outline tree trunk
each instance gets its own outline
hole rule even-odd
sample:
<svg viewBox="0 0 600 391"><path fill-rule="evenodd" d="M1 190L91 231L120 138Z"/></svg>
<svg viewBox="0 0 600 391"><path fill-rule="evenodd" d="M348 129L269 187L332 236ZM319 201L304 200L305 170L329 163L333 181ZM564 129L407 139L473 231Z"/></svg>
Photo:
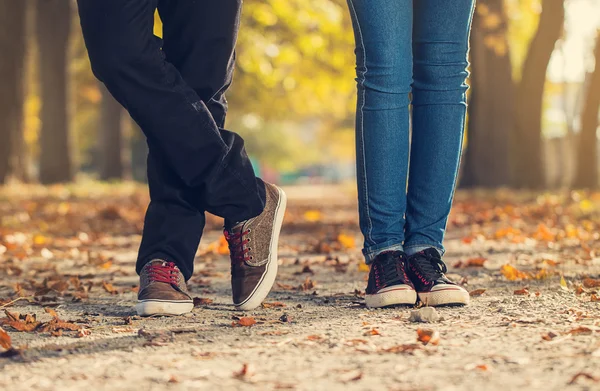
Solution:
<svg viewBox="0 0 600 391"><path fill-rule="evenodd" d="M460 184L464 187L478 187L493 188L510 185L509 143L510 133L514 126L514 106L513 101L515 93L507 37L508 19L503 7L503 2L496 0L480 0L474 17L471 38L471 95L469 105L469 121L467 133L467 145L464 157L463 172Z"/></svg>
<svg viewBox="0 0 600 391"><path fill-rule="evenodd" d="M2 58L0 62L0 75L2 75L2 84L0 88L0 184L4 183L10 171L11 161L14 156L15 148L22 136L22 127L24 84L24 65L26 34L25 26L26 2L20 1L0 0L0 51Z"/></svg>
<svg viewBox="0 0 600 391"><path fill-rule="evenodd" d="M595 69L591 76L587 91L581 119L581 134L578 153L577 172L575 183L575 187L596 188L598 185L598 177L597 134L600 103L600 32L596 40L595 53Z"/></svg>
<svg viewBox="0 0 600 391"><path fill-rule="evenodd" d="M37 0L36 5L36 32L39 48L40 70L40 95L42 104L40 116L42 123L40 133L40 181L46 184L72 181L71 153L69 132L68 109L68 82L67 57L71 20L71 0Z"/></svg>
<svg viewBox="0 0 600 391"><path fill-rule="evenodd" d="M101 141L101 167L100 178L104 180L123 179L124 172L123 167L122 149L123 145L123 134L121 116L123 109L121 105L117 102L101 82L100 87L102 93L101 114L99 134Z"/></svg>
<svg viewBox="0 0 600 391"><path fill-rule="evenodd" d="M556 43L562 33L564 21L564 0L543 0L539 24L538 28L531 42L528 53L523 66L522 79L518 86L515 99L516 107L516 122L513 148L515 152L514 159L515 163L514 184L521 188L542 188L545 184L542 156L542 107L547 68Z"/></svg>

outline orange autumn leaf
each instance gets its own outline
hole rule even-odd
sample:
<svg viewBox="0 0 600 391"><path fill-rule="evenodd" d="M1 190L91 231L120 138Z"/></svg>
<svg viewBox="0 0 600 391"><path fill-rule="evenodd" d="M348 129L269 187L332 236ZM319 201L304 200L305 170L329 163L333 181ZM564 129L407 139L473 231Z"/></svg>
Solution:
<svg viewBox="0 0 600 391"><path fill-rule="evenodd" d="M45 312L49 314L54 318L58 318L58 315L55 310L51 309L53 308L46 307L45 309L44 307Z"/></svg>
<svg viewBox="0 0 600 391"><path fill-rule="evenodd" d="M254 325L257 323L255 319L251 317L241 317L237 322L233 322L232 326L238 326L249 327Z"/></svg>
<svg viewBox="0 0 600 391"><path fill-rule="evenodd" d="M524 287L524 288L517 290L514 291L514 295L529 295L530 291L529 293L528 287Z"/></svg>
<svg viewBox="0 0 600 391"><path fill-rule="evenodd" d="M378 329L373 328L370 330L366 331L363 335L367 336L365 335L378 336L382 334L377 330Z"/></svg>
<svg viewBox="0 0 600 391"><path fill-rule="evenodd" d="M587 327L583 326L579 326L579 327L573 329L568 332L568 334L575 335L585 335L590 334L594 331L593 330Z"/></svg>
<svg viewBox="0 0 600 391"><path fill-rule="evenodd" d="M305 281L299 288L303 291L307 291L312 289L315 288L316 284L316 283L307 277Z"/></svg>
<svg viewBox="0 0 600 391"><path fill-rule="evenodd" d="M102 285L105 291L113 295L118 294L118 291L112 284L105 281L104 282L103 280Z"/></svg>
<svg viewBox="0 0 600 391"><path fill-rule="evenodd" d="M344 234L339 234L337 240L345 249L351 249L356 247L354 237Z"/></svg>
<svg viewBox="0 0 600 391"><path fill-rule="evenodd" d="M421 328L417 329L417 340L423 344L424 345L432 344L433 345L438 345L440 340L440 337L438 332L430 329L419 329Z"/></svg>
<svg viewBox="0 0 600 391"><path fill-rule="evenodd" d="M3 330L0 326L0 346L4 348L5 350L9 350L12 346L11 338L5 330Z"/></svg>
<svg viewBox="0 0 600 391"><path fill-rule="evenodd" d="M476 257L474 258L468 259L463 261L459 261L454 264L453 266L457 268L476 267L483 267L485 262L486 262L486 259L482 257Z"/></svg>
<svg viewBox="0 0 600 391"><path fill-rule="evenodd" d="M195 307L203 305L208 305L213 303L215 301L213 300L208 298L204 298L194 297L193 299L193 303Z"/></svg>
<svg viewBox="0 0 600 391"><path fill-rule="evenodd" d="M504 264L501 269L501 272L508 280L513 281L517 280L530 279L530 275L526 273L519 270L513 266L509 264Z"/></svg>
<svg viewBox="0 0 600 391"><path fill-rule="evenodd" d="M310 211L306 211L303 216L306 221L311 222L317 222L321 220L322 218L322 214L320 211L316 210L308 210Z"/></svg>
<svg viewBox="0 0 600 391"><path fill-rule="evenodd" d="M600 302L600 296L598 296L594 294L592 294L591 297L591 302Z"/></svg>
<svg viewBox="0 0 600 391"><path fill-rule="evenodd" d="M311 341L316 341L324 339L322 336L316 335L310 335L306 338Z"/></svg>
<svg viewBox="0 0 600 391"><path fill-rule="evenodd" d="M487 290L485 289L475 289L477 290L470 291L469 294L471 297L475 297L480 296Z"/></svg>
<svg viewBox="0 0 600 391"><path fill-rule="evenodd" d="M597 279L587 278L583 280L583 286L586 288L595 288L600 287L600 279Z"/></svg>

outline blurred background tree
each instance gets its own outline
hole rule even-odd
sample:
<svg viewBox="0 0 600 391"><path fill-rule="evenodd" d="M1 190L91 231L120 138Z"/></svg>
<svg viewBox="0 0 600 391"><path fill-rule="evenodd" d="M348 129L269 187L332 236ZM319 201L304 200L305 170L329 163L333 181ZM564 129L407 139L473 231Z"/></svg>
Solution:
<svg viewBox="0 0 600 391"><path fill-rule="evenodd" d="M461 185L471 187L598 187L597 137L600 91L599 41L597 31L600 26L600 0L478 0L471 37L472 84ZM227 127L242 134L260 174L272 180L289 181L306 180L332 181L351 180L354 174L354 154L353 125L356 94L352 29L345 0L246 0L238 44L236 77L228 97L230 105ZM0 181L68 182L85 176L104 180L145 179L146 141L136 125L92 75L72 0L0 0L0 70L4 77L0 92ZM157 14L154 33L160 35L162 26Z"/></svg>

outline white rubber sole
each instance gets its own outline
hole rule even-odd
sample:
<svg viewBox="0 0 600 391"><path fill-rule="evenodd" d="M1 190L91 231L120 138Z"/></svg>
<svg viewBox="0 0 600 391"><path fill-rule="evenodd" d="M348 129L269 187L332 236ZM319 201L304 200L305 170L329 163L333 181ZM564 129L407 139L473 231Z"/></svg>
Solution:
<svg viewBox="0 0 600 391"><path fill-rule="evenodd" d="M275 213L275 219L271 238L269 259L266 265L266 270L261 279L251 294L241 303L234 303L236 309L244 311L252 310L261 305L270 292L275 282L278 269L278 248L279 238L287 205L287 196L283 190L277 187L279 194L279 201Z"/></svg>
<svg viewBox="0 0 600 391"><path fill-rule="evenodd" d="M137 303L135 307L139 316L152 316L156 315L171 316L176 316L191 312L194 307L193 301L173 301L151 300L142 300Z"/></svg>
<svg viewBox="0 0 600 391"><path fill-rule="evenodd" d="M427 306L459 305L468 305L470 301L469 293L461 287L454 285L447 285L443 284L433 288L431 292L418 293L418 297L423 304Z"/></svg>
<svg viewBox="0 0 600 391"><path fill-rule="evenodd" d="M365 298L366 306L369 308L378 308L399 305L415 305L417 298L417 293L413 288L405 284L397 285L385 288L381 290L377 293L372 295L366 295Z"/></svg>

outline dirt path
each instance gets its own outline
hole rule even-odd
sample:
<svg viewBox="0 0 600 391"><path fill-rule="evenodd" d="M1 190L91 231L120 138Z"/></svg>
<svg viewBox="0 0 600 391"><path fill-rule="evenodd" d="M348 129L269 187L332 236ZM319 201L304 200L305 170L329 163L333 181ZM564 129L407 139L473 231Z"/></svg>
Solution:
<svg viewBox="0 0 600 391"><path fill-rule="evenodd" d="M39 249L21 261L0 253L0 300L15 299L18 288L27 297L29 281L68 281L68 288L45 293L42 305L20 301L3 309L22 314L35 314L38 321L47 322L53 317L43 309L51 306L61 318L91 332L65 331L55 338L46 332L18 332L5 325L15 347L24 347L21 356L0 359L0 389L39 390L192 390L196 389L241 390L516 390L600 390L600 302L591 301L594 288L576 289L584 284L584 277L598 278L600 264L595 257L578 257L566 238L554 241L562 245L553 247L540 240L488 239L474 235L473 221L460 225L461 213L467 213L471 203L464 195L449 231L447 264L484 256L484 267L452 268L451 273L471 290L486 289L484 294L472 298L472 304L465 308L438 308L443 320L429 325L409 322L410 308L368 310L362 305L367 273L360 267L359 234L356 226L354 201L345 191L318 190L329 197L310 198L308 189L292 189L290 212L282 240L280 282L268 299L268 307L245 313L236 312L230 304L227 256L219 253L218 221L208 225L213 228L203 239L191 288L193 296L204 299L188 317L140 319L134 315L136 277L133 273L137 236L129 235L95 243L86 257L71 251L54 250L51 262ZM522 281L508 281L500 268L507 263L539 277ZM416 340L418 328L439 332L439 345L425 345ZM492 219L477 231L499 233L518 224ZM253 318L257 323L251 327L235 326L243 316ZM92 288L85 298L82 293L91 280ZM529 294L514 294L527 285ZM549 276L540 278L540 269ZM478 213L487 210L483 203ZM561 287L561 272L566 277ZM528 238L536 235L522 232Z"/></svg>

